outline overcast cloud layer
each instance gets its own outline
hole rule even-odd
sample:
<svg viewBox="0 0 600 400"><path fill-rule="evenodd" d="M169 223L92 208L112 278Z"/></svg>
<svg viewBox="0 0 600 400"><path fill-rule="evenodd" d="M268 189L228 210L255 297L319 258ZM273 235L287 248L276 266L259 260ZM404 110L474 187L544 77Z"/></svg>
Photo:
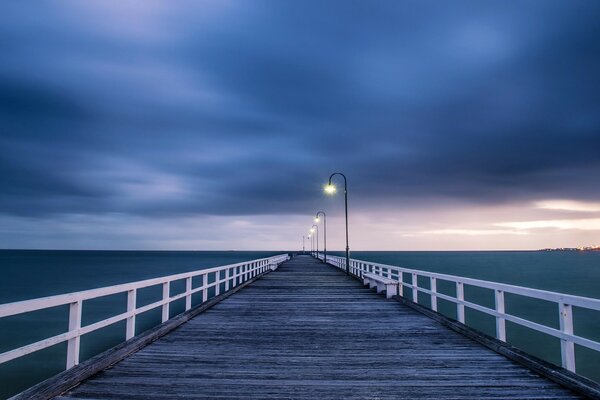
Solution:
<svg viewBox="0 0 600 400"><path fill-rule="evenodd" d="M314 211L325 207L333 220L341 215L340 198L324 199L320 187L334 169L349 175L355 249L468 248L533 248L537 246L590 244L600 240L600 186L600 3L588 1L433 1L360 1L207 1L203 2L101 1L13 2L0 5L0 248L295 248ZM342 249L341 226L332 225L332 242ZM543 201L571 201L571 206L545 207ZM572 204L587 205L588 209L573 209Z"/></svg>

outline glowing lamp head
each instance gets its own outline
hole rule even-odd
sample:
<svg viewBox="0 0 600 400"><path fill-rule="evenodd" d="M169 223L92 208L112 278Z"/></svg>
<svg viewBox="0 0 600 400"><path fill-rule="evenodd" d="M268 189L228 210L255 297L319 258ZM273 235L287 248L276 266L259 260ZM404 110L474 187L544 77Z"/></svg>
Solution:
<svg viewBox="0 0 600 400"><path fill-rule="evenodd" d="M314 227L313 229L312 227L310 230L311 233L314 233L315 231Z"/></svg>
<svg viewBox="0 0 600 400"><path fill-rule="evenodd" d="M311 235L306 236L310 239L311 237Z"/></svg>
<svg viewBox="0 0 600 400"><path fill-rule="evenodd" d="M328 194L334 194L336 191L336 189L335 185L331 184L329 184L324 187L324 191Z"/></svg>
<svg viewBox="0 0 600 400"><path fill-rule="evenodd" d="M315 223L319 223L320 221L320 220L317 216L314 220Z"/></svg>

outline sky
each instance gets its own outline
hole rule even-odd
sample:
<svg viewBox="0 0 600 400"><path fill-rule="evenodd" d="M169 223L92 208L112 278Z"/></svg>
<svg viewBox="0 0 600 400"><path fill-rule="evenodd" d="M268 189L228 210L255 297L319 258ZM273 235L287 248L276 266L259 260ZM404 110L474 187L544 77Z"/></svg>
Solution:
<svg viewBox="0 0 600 400"><path fill-rule="evenodd" d="M331 173L339 171L348 176L350 248L354 250L492 250L594 245L600 243L600 2L576 0L370 1L74 1L3 2L0 12L0 248L46 249L251 250L298 249L318 210L327 212L328 249L344 249L343 195L326 196L322 189Z"/></svg>

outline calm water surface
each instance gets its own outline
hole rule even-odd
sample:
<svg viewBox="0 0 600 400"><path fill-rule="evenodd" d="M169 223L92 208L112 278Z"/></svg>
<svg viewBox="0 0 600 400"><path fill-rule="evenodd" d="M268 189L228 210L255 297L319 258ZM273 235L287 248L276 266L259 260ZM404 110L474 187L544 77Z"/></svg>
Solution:
<svg viewBox="0 0 600 400"><path fill-rule="evenodd" d="M7 251L0 251L0 303L4 303L145 279L270 256L281 252L168 252L108 251ZM436 272L458 275L591 297L600 298L600 252L353 252L351 257L365 260ZM64 343L0 366L0 398L4 398L62 370L65 363L66 345ZM67 327L67 306L0 320L0 352L64 332ZM553 363L560 363L560 346L557 340L507 322L508 342ZM558 328L558 315L555 304L506 295L507 312ZM121 322L83 337L81 359L86 359L124 340L125 324ZM88 324L125 311L125 296L112 296L84 303L83 324ZM574 309L575 333L600 342L600 313ZM600 382L600 356L576 346L578 372ZM467 310L466 323L491 335L495 332L494 318L478 312ZM466 299L490 307L494 305L493 292L466 287L465 292ZM160 322L160 308L141 315L138 319L138 333ZM138 306L158 300L162 292L159 287L154 290L139 291ZM456 318L455 306L439 299L439 311ZM454 296L454 286L439 281L438 290ZM184 309L181 301L172 307L172 315ZM428 296L419 296L419 303L429 305ZM184 289L175 285L171 288L174 295ZM418 283L426 288L429 284L424 280Z"/></svg>
<svg viewBox="0 0 600 400"><path fill-rule="evenodd" d="M206 251L190 252L150 251L26 251L0 250L0 303L5 303L141 280L272 256L280 252L240 252L228 251L222 252ZM66 362L66 342L0 365L0 399L6 398L34 384L63 370ZM5 351L65 332L68 326L68 306L62 306L41 311L0 319L0 353ZM85 360L125 340L125 320L84 336L81 340L81 360ZM120 294L84 302L81 324L86 325L126 311L126 294ZM136 333L140 333L161 322L161 309L157 308L138 316ZM157 287L138 291L138 307L161 299L161 288ZM171 316L184 310L184 303L181 299L171 305ZM171 285L171 294L181 293L185 288L182 281ZM195 295L194 304L200 302Z"/></svg>

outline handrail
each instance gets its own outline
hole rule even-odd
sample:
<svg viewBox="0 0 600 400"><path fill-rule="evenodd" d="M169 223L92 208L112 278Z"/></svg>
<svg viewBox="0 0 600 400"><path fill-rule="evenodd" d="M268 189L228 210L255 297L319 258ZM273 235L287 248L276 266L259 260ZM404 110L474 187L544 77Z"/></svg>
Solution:
<svg viewBox="0 0 600 400"><path fill-rule="evenodd" d="M80 340L81 336L126 319L126 340L133 338L135 334L136 315L162 306L162 322L169 320L169 304L185 297L185 311L192 309L192 294L202 291L202 302L208 301L208 288L215 287L215 296L219 295L222 282L226 292L268 270L274 270L283 262L290 258L286 253L276 256L166 276L100 288L4 304L0 304L0 318L36 311L63 305L69 305L69 316L68 331L0 354L0 364L55 345L67 341L67 356L66 369L71 368L79 363ZM83 301L127 292L127 311L111 317L85 326L81 325ZM136 303L138 289L162 285L162 299L139 308ZM170 296L170 283L185 280L186 284L185 292ZM193 277L202 276L201 286L193 287ZM214 274L214 282L208 284L209 274ZM225 277L221 278L223 270Z"/></svg>
<svg viewBox="0 0 600 400"><path fill-rule="evenodd" d="M431 296L431 310L437 311L437 298L457 304L457 321L465 325L465 307L496 317L496 338L501 341L506 342L506 320L514 323L560 339L561 347L561 359L562 367L572 372L576 372L575 344L600 352L600 342L585 338L574 334L572 306L593 310L600 311L600 299L591 298L482 280L407 268L355 259L350 259L350 273L359 278L365 272L377 274L384 277L396 279L399 283L399 296L404 297L404 287L412 289L412 300L418 304L418 292ZM521 296L557 303L560 323L561 328L557 329L506 313L504 297L505 293L509 293ZM495 305L494 309L464 300L464 284L471 286L494 290ZM437 280L441 280L456 283L456 297L437 292ZM345 258L328 254L327 263L345 271ZM430 285L429 289L418 286L418 276L429 278ZM411 283L404 282L404 274L409 274L411 278ZM323 260L323 253L313 254L317 258Z"/></svg>

